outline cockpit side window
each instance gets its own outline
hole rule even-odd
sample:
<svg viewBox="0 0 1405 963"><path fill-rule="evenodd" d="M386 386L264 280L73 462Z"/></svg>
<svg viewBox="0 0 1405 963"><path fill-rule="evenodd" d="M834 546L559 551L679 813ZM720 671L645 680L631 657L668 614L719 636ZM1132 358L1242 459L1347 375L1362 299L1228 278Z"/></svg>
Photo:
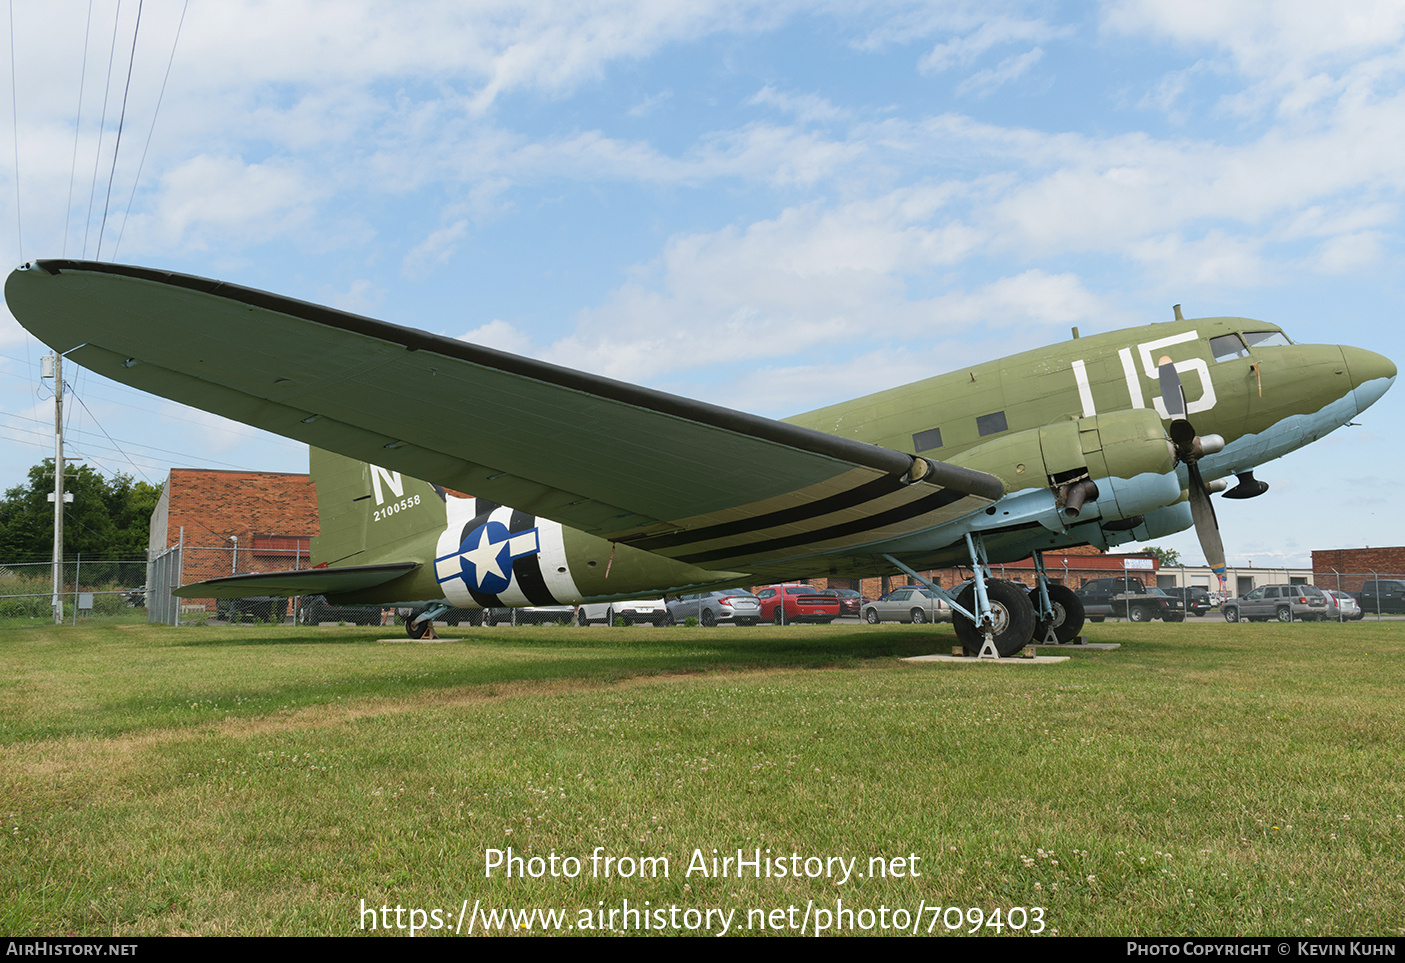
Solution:
<svg viewBox="0 0 1405 963"><path fill-rule="evenodd" d="M1211 350L1215 361L1220 362L1248 356L1249 352L1238 334L1229 334L1212 338L1210 342Z"/></svg>
<svg viewBox="0 0 1405 963"><path fill-rule="evenodd" d="M1285 346L1293 344L1282 332L1274 331L1246 332L1242 335L1250 347L1273 346Z"/></svg>

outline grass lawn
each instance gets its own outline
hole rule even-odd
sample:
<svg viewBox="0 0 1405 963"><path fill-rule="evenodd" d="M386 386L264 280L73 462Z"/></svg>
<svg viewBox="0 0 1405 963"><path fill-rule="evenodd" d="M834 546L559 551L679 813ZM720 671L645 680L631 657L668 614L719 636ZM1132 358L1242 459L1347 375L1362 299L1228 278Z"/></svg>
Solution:
<svg viewBox="0 0 1405 963"><path fill-rule="evenodd" d="M105 626L0 628L0 815L0 931L13 935L203 934L346 935L404 926L482 932L490 910L564 911L560 926L679 932L796 932L826 924L839 932L1012 931L1088 935L1405 935L1405 775L1402 770L1405 623L1228 625L1211 618L1174 625L1090 624L1089 640L1123 642L1119 651L1078 651L1063 665L907 664L898 656L950 650L951 627L466 628L446 644L378 643L379 628ZM714 876L712 860L760 851L762 869ZM531 932L552 926L540 914L523 921ZM523 862L488 867L509 849Z"/></svg>

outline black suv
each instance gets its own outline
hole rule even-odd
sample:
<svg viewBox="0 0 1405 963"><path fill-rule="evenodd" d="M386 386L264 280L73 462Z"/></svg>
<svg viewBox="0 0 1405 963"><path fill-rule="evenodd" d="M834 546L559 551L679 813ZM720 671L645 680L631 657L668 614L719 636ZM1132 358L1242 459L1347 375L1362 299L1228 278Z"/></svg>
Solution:
<svg viewBox="0 0 1405 963"><path fill-rule="evenodd" d="M1199 587L1171 587L1163 590L1169 596L1182 600L1187 614L1202 618L1214 606L1207 590Z"/></svg>

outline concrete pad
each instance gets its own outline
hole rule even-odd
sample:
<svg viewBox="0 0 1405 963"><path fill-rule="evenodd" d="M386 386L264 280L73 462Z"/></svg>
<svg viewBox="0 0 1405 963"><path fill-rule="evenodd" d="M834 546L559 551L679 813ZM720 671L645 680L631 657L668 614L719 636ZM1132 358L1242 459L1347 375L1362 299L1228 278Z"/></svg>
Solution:
<svg viewBox="0 0 1405 963"><path fill-rule="evenodd" d="M1039 655L1032 658L1022 657L1018 655L1001 659L983 659L972 657L934 654L929 655L904 658L903 661L922 662L946 662L972 664L1047 664L1070 661L1071 657L1066 655L1054 656Z"/></svg>

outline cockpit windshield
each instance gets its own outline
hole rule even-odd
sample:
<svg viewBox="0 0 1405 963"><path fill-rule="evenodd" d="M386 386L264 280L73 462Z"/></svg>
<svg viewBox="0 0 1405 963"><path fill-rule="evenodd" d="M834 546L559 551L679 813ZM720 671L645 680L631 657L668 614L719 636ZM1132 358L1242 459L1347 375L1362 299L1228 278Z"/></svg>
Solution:
<svg viewBox="0 0 1405 963"><path fill-rule="evenodd" d="M1210 344L1213 357L1217 361L1225 361L1237 358L1249 357L1251 348L1273 346L1286 346L1292 344L1291 340L1280 331L1247 331L1240 334L1231 334L1219 336L1211 339Z"/></svg>
<svg viewBox="0 0 1405 963"><path fill-rule="evenodd" d="M1292 344L1291 340L1284 334L1278 331L1267 331L1251 332L1245 331L1243 336L1249 347L1272 346L1286 346Z"/></svg>

